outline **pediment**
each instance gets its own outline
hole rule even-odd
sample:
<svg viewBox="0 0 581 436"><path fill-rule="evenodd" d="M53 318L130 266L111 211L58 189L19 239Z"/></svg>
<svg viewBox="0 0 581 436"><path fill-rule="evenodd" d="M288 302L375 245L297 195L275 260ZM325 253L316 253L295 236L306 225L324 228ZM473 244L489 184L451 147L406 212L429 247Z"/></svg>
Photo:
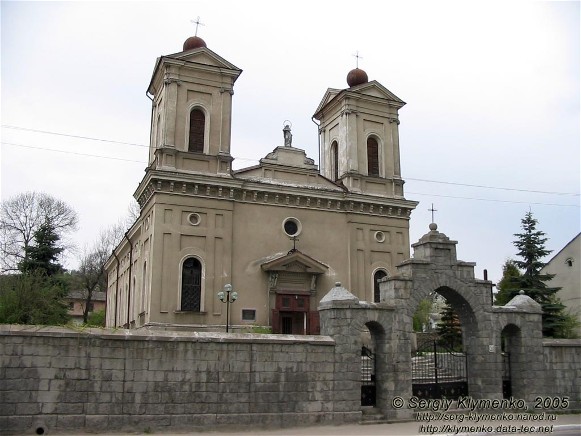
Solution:
<svg viewBox="0 0 581 436"><path fill-rule="evenodd" d="M323 97L315 112L316 113L317 113L341 92L341 90L340 89L328 88Z"/></svg>
<svg viewBox="0 0 581 436"><path fill-rule="evenodd" d="M406 103L378 82L374 80L369 82L349 88L341 90L330 88L327 90L315 113L314 118L320 119L320 113L331 101L344 98L350 94L357 94L371 97L384 99L394 103L399 107L403 107Z"/></svg>
<svg viewBox="0 0 581 436"><path fill-rule="evenodd" d="M215 67L231 69L240 71L240 69L233 64L206 47L198 48L170 55L168 57L181 60Z"/></svg>
<svg viewBox="0 0 581 436"><path fill-rule="evenodd" d="M297 250L294 250L283 256L270 261L266 262L261 265L262 270L266 271L281 272L279 271L296 272L302 272L312 274L324 274L328 270L328 266Z"/></svg>
<svg viewBox="0 0 581 436"><path fill-rule="evenodd" d="M360 93L366 95L382 98L384 98L390 101L400 103L403 107L406 103L378 82L374 80L374 81L369 82L349 88L348 91Z"/></svg>

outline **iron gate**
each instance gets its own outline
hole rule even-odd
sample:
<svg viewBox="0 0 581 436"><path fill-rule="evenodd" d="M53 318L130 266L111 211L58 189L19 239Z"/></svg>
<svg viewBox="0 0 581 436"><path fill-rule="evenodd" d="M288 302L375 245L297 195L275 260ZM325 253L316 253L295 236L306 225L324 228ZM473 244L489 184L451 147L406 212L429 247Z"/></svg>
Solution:
<svg viewBox="0 0 581 436"><path fill-rule="evenodd" d="M375 365L375 354L368 348L363 345L361 352L361 406L376 406L376 388Z"/></svg>
<svg viewBox="0 0 581 436"><path fill-rule="evenodd" d="M502 362L503 366L502 381L502 388L503 398L506 399L510 398L512 395L511 370L510 353L506 352L502 352Z"/></svg>
<svg viewBox="0 0 581 436"><path fill-rule="evenodd" d="M467 369L467 358L466 353L454 351L436 341L430 341L419 346L416 352L412 354L412 389L413 395L420 398L433 399L441 398L456 399L461 396L468 396Z"/></svg>

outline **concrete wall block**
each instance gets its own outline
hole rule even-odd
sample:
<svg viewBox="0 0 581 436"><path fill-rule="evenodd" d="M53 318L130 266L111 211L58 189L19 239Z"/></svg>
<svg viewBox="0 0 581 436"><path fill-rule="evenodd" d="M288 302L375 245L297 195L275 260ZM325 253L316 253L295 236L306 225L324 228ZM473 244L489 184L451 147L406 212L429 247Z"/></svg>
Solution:
<svg viewBox="0 0 581 436"><path fill-rule="evenodd" d="M216 414L200 414L196 415L186 415L170 416L170 426L178 428L186 428L190 429L194 428L211 428L215 427L216 423Z"/></svg>
<svg viewBox="0 0 581 436"><path fill-rule="evenodd" d="M120 381L102 381L101 384L101 392L114 392L123 393L124 391L124 383Z"/></svg>
<svg viewBox="0 0 581 436"><path fill-rule="evenodd" d="M58 415L56 423L56 428L63 429L80 429L85 428L86 420L85 415Z"/></svg>
<svg viewBox="0 0 581 436"><path fill-rule="evenodd" d="M16 404L14 403L9 403L5 402L2 397L2 401L0 403L0 423L1 421L3 416L11 416L16 414ZM0 429L3 428L0 424Z"/></svg>
<svg viewBox="0 0 581 436"><path fill-rule="evenodd" d="M86 431L98 433L103 432L109 429L109 417L105 414L99 414L95 415L87 415L85 418L85 427Z"/></svg>
<svg viewBox="0 0 581 436"><path fill-rule="evenodd" d="M42 409L42 414L47 413L45 410L45 406L52 404L54 405L52 412L47 412L62 415L80 415L85 413L84 408L86 403L70 402L60 402L58 403L51 403L43 404Z"/></svg>

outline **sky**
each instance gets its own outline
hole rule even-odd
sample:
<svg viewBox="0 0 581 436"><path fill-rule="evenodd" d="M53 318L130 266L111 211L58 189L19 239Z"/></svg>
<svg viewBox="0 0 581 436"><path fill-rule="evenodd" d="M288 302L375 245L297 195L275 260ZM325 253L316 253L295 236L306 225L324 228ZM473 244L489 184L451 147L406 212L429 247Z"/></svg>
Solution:
<svg viewBox="0 0 581 436"><path fill-rule="evenodd" d="M360 54L359 67L407 103L400 111L401 166L406 198L420 202L410 219L410 242L415 242L428 231L433 203L438 230L457 242L458 259L477 263L475 275L481 279L486 268L493 283L501 279L503 262L517 254L513 243L526 213L530 210L549 239L545 246L555 254L580 232L580 3L576 1L354 1L334 0L278 2L266 1L193 1L183 2L45 2L1 1L1 93L0 198L4 200L25 191L43 191L65 201L79 213L80 225L72 237L79 249L95 241L99 231L123 218L147 164L151 108L146 92L157 56L180 52L184 41L196 31L192 21L200 17L199 33L209 48L244 71L234 86L231 150L235 169L256 164L258 160L283 143L282 129L284 120L292 121L293 144L318 162L317 129L311 119L327 88L347 88L346 75L356 64L355 52ZM73 269L77 260L70 254L64 264Z"/></svg>

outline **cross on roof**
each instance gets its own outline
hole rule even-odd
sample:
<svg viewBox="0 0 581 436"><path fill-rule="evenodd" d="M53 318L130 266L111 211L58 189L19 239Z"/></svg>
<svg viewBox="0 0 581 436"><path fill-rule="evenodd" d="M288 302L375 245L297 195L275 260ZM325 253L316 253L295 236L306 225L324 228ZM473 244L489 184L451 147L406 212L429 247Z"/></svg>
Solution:
<svg viewBox="0 0 581 436"><path fill-rule="evenodd" d="M358 61L361 57L362 60L362 57L360 56L358 51L356 51L356 53L351 56L357 57L356 58L356 68L358 68Z"/></svg>
<svg viewBox="0 0 581 436"><path fill-rule="evenodd" d="M201 25L204 26L204 24L200 22L200 17L198 16L196 20L190 20L191 23L196 25L196 29L194 37L195 36L197 36L198 27Z"/></svg>
<svg viewBox="0 0 581 436"><path fill-rule="evenodd" d="M432 223L435 222L434 219L434 212L435 212L438 210L434 209L434 206L432 202L431 208L427 210L430 211L431 211L432 221Z"/></svg>

